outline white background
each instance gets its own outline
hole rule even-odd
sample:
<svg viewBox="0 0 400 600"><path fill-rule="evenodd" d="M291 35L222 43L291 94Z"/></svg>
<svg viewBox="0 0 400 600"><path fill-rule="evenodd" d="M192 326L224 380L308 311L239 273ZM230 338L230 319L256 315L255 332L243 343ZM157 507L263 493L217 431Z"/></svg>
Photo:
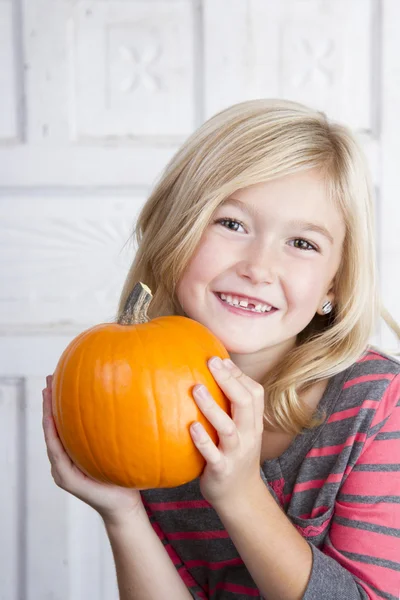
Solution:
<svg viewBox="0 0 400 600"><path fill-rule="evenodd" d="M120 290L134 249L125 244L139 210L163 166L190 133L216 111L241 100L259 97L284 97L306 103L355 128L367 153L377 193L378 262L384 303L396 319L400 322L400 207L398 177L400 173L400 0L0 0L0 527L0 600L116 600L114 569L107 540L95 512L56 487L51 478L41 430L41 394L46 374L51 373L64 346L83 328L113 318ZM394 348L394 337L382 326L374 341Z"/></svg>

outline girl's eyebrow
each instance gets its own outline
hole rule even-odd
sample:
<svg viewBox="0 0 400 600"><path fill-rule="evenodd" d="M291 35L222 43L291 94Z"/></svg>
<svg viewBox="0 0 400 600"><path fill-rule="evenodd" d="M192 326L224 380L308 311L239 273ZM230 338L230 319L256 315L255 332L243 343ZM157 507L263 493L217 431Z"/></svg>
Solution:
<svg viewBox="0 0 400 600"><path fill-rule="evenodd" d="M293 228L297 228L303 231L313 231L322 235L327 238L330 243L334 245L334 240L331 234L324 225L302 220L292 220L287 222L287 226ZM224 206L230 204L235 205L242 210L247 213L254 218L260 217L257 211L253 205L245 203L235 198L229 198L222 202L220 206Z"/></svg>

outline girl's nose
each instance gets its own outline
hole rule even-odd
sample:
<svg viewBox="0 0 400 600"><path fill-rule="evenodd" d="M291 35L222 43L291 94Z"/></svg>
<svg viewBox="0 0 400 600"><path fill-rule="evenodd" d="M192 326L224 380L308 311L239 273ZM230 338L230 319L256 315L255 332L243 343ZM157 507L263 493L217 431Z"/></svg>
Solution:
<svg viewBox="0 0 400 600"><path fill-rule="evenodd" d="M253 284L260 283L272 283L276 278L278 271L278 258L271 248L261 247L260 245L254 246L246 252L248 253L238 265L238 271L240 276L249 278Z"/></svg>

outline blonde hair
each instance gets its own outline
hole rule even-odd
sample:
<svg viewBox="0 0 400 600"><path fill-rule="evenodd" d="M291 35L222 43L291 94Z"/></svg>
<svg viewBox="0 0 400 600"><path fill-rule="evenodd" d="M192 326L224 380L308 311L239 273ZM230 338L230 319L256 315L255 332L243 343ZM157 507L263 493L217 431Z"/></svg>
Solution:
<svg viewBox="0 0 400 600"><path fill-rule="evenodd" d="M119 315L135 282L142 281L149 286L154 296L149 312L150 318L163 315L184 314L176 297L176 286L219 204L238 189L308 169L318 169L325 178L329 195L341 210L346 226L342 261L334 279L335 305L331 314L324 316L316 315L304 330L297 335L297 343L279 367L266 376L263 382L267 398L265 418L270 425L288 433L297 434L304 428L318 425L324 416L310 416L298 395L317 381L331 377L354 363L366 350L380 314L400 339L400 328L382 306L377 284L373 199L366 162L358 143L346 127L328 121L324 114L294 102L262 99L239 103L220 112L203 124L186 142L171 160L138 217L135 233L138 249L121 294Z"/></svg>

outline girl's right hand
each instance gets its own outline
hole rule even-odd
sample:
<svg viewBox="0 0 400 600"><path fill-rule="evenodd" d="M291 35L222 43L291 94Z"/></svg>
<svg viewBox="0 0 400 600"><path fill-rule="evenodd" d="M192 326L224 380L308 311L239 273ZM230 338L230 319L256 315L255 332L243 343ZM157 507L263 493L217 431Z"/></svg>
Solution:
<svg viewBox="0 0 400 600"><path fill-rule="evenodd" d="M43 427L48 456L51 464L51 473L56 484L60 487L78 498L95 509L107 524L120 524L133 517L136 513L144 511L140 491L96 481L85 474L72 462L65 450L58 435L52 411L52 376L47 376L47 386L43 391Z"/></svg>

